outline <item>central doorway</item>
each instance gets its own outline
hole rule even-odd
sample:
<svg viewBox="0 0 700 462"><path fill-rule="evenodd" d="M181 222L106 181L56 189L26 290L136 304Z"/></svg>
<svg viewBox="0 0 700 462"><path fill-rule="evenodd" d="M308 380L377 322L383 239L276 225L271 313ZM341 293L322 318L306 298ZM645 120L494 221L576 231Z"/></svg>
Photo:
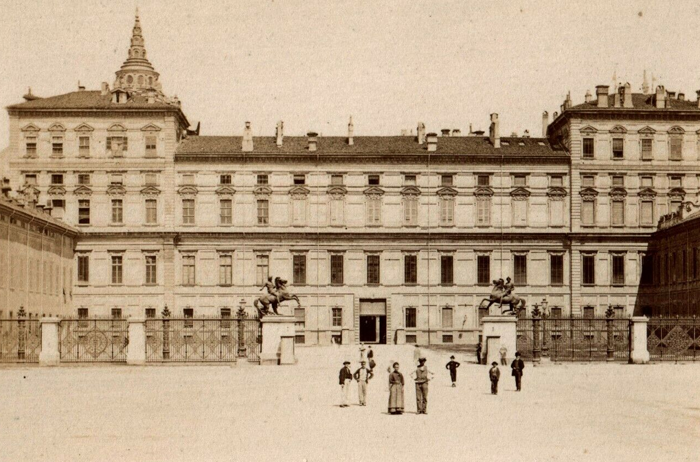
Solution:
<svg viewBox="0 0 700 462"><path fill-rule="evenodd" d="M363 343L373 343L386 344L386 333L387 329L386 320L386 299L375 300L360 300L359 327L359 340Z"/></svg>

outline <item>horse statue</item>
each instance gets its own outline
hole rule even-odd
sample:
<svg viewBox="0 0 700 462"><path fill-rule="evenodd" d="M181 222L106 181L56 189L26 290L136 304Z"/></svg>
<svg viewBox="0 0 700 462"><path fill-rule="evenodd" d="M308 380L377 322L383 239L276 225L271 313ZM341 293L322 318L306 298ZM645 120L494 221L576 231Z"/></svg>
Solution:
<svg viewBox="0 0 700 462"><path fill-rule="evenodd" d="M521 310L525 309L526 300L512 293L515 288L509 276L504 283L503 279L494 280L493 282L494 286L488 299L483 299L478 307L484 309L489 309L492 304L498 303L501 310L501 314L506 314L515 315ZM505 311L502 309L503 305L508 305L509 308Z"/></svg>
<svg viewBox="0 0 700 462"><path fill-rule="evenodd" d="M277 277L274 280L274 284L272 281L272 277L270 276L265 284L260 290L267 289L268 293L262 295L255 300L254 301L254 305L258 312L260 318L273 313L276 315L280 314L277 309L279 305L285 301L291 300L295 300L300 308L300 301L297 295L290 292L286 287L287 281ZM272 313L270 312L270 308L272 309Z"/></svg>

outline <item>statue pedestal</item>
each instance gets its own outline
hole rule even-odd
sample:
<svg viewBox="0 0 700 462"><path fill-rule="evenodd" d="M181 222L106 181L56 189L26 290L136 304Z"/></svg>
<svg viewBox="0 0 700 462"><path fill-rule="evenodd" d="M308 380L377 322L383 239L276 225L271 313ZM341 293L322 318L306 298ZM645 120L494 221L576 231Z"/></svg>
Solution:
<svg viewBox="0 0 700 462"><path fill-rule="evenodd" d="M499 350L504 345L507 349L507 360L509 364L515 357L517 337L517 317L510 315L499 315L495 316L487 316L483 318L482 336L484 347L484 355L486 359L486 364L490 366L493 361L500 365L500 354Z"/></svg>
<svg viewBox="0 0 700 462"><path fill-rule="evenodd" d="M295 320L294 316L280 316L266 316L262 318L262 345L260 357L260 361L261 365L295 364L296 360L294 353Z"/></svg>

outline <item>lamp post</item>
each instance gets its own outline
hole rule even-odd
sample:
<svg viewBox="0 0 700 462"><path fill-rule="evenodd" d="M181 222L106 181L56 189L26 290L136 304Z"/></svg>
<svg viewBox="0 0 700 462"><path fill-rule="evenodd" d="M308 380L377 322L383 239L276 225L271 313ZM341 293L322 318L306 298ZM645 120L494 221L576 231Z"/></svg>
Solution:
<svg viewBox="0 0 700 462"><path fill-rule="evenodd" d="M540 332L541 312L537 303L535 303L532 312L533 334L533 362L537 363L540 362L540 351L541 353L540 344Z"/></svg>
<svg viewBox="0 0 700 462"><path fill-rule="evenodd" d="M548 301L545 296L541 302L542 310L542 324L543 328L542 347L542 356L549 357L549 334L547 330L547 320L550 314L548 307Z"/></svg>

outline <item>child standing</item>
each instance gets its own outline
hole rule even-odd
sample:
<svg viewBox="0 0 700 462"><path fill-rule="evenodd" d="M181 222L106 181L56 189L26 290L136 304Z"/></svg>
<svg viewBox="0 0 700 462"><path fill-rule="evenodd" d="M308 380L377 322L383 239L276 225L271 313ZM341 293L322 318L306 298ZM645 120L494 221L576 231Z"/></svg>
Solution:
<svg viewBox="0 0 700 462"><path fill-rule="evenodd" d="M453 354L450 358L450 360L446 365L446 369L450 370L450 375L452 383L452 387L456 387L457 373L457 369L460 365L460 363L455 361L455 357Z"/></svg>
<svg viewBox="0 0 700 462"><path fill-rule="evenodd" d="M498 367L498 362L492 362L492 367L489 371L489 375L491 383L491 393L497 396L498 386L498 382L500 378L500 371Z"/></svg>

